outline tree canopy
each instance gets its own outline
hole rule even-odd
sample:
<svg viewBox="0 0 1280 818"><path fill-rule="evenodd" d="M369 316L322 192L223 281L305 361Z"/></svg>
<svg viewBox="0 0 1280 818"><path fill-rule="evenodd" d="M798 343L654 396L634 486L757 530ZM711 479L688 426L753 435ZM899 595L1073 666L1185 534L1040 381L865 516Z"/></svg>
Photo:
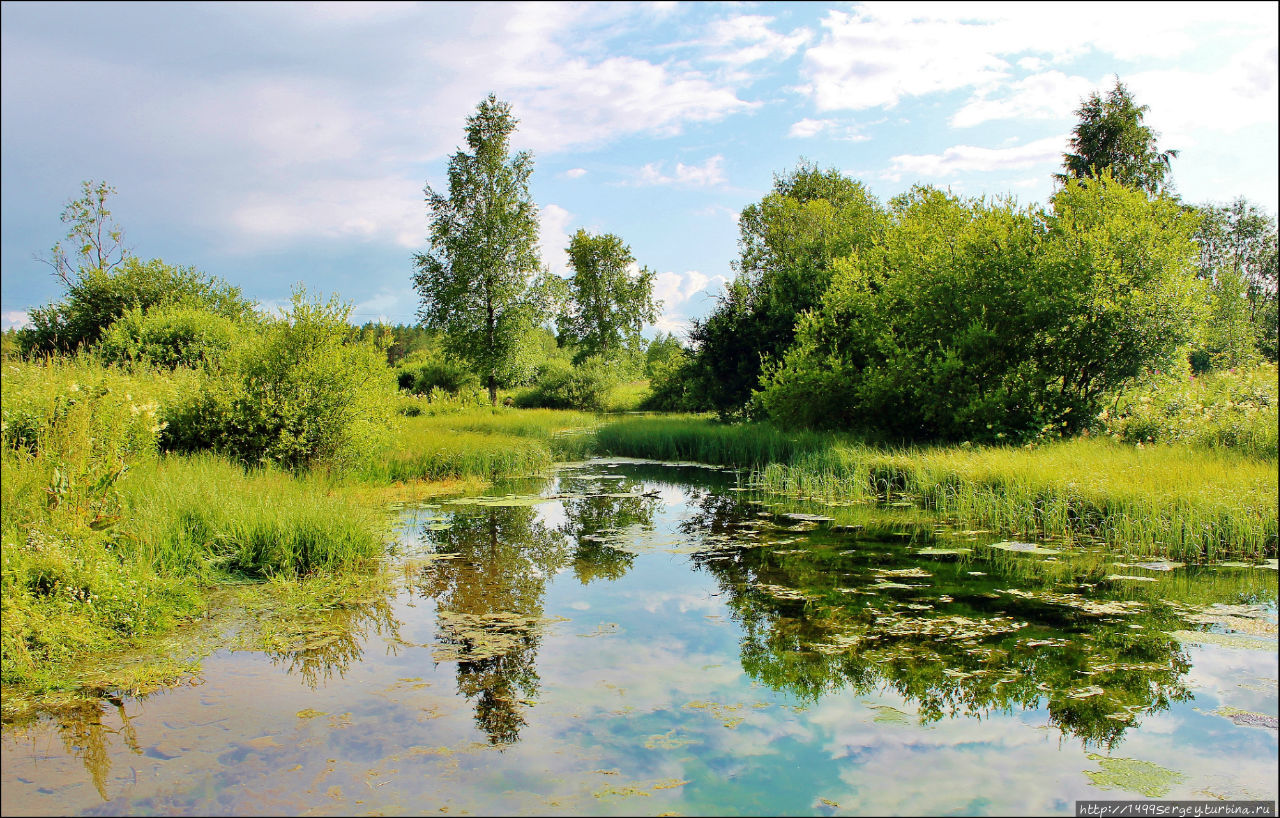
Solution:
<svg viewBox="0 0 1280 818"><path fill-rule="evenodd" d="M1079 120L1073 131L1070 145L1071 152L1064 154L1064 173L1054 176L1058 180L1096 178L1107 172L1122 184L1156 194L1166 189L1171 162L1179 153L1175 150L1160 151L1156 145L1157 134L1142 122L1150 107L1137 105L1132 95L1117 77L1113 88L1104 98L1094 91L1076 111Z"/></svg>
<svg viewBox="0 0 1280 818"><path fill-rule="evenodd" d="M569 301L557 325L562 337L577 347L577 361L593 355L610 356L624 349L637 349L640 341L640 331L644 323L656 320L658 305L653 298L654 273L645 266L633 271L635 260L629 247L615 234L593 235L580 228L572 238L567 250L574 273L569 282Z"/></svg>

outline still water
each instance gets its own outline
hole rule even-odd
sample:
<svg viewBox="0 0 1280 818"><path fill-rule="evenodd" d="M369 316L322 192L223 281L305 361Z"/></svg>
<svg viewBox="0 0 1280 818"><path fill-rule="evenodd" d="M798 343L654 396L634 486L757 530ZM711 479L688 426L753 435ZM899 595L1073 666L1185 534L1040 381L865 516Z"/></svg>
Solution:
<svg viewBox="0 0 1280 818"><path fill-rule="evenodd" d="M207 658L195 683L146 697L108 700L73 715L5 726L1 805L5 814L159 814L1072 814L1075 799L1277 799L1276 565L1197 567L1116 559L1099 550L1003 541L990 533L949 529L916 508L808 505L746 491L732 471L611 459L564 467L550 479L509 486L491 496L401 510L400 537L375 593L335 608L322 628L278 633L273 651L220 649Z"/></svg>

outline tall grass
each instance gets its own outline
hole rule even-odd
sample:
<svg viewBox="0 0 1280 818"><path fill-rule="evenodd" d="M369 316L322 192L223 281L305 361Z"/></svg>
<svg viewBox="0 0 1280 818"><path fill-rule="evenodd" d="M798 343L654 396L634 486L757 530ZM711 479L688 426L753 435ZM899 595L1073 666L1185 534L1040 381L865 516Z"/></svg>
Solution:
<svg viewBox="0 0 1280 818"><path fill-rule="evenodd" d="M533 474L547 470L555 460L581 459L591 451L592 439L589 432L597 423L596 415L588 413L543 409L521 410L483 407L466 409L449 414L404 417L394 445L371 458L358 473L360 479L370 482L436 480L453 477L480 477L488 479Z"/></svg>
<svg viewBox="0 0 1280 818"><path fill-rule="evenodd" d="M723 424L707 418L693 415L663 415L625 418L601 427L595 434L596 449L601 453L657 459L696 461L715 465L762 466L769 463L790 462L802 454L827 449L838 439L834 435L807 431L785 432L765 424Z"/></svg>
<svg viewBox="0 0 1280 818"><path fill-rule="evenodd" d="M839 435L783 432L764 424L727 425L694 416L622 418L597 431L597 446L604 453L671 460L687 460L752 468L752 481L763 490L793 496L833 499L900 500L905 496L960 522L1028 536L1084 537L1098 539L1127 552L1197 560L1275 555L1277 544L1277 463L1226 450L1163 446L1138 447L1096 438L1068 440L1034 448L951 446L896 448L869 446Z"/></svg>
<svg viewBox="0 0 1280 818"><path fill-rule="evenodd" d="M1089 537L1133 553L1197 560L1275 555L1277 540L1276 464L1224 451L1197 451L1176 447L1135 447L1097 439L1072 439L1032 449L1001 447L936 447L888 450L852 445L840 445L758 470L753 477L763 489L788 494L889 499L893 494L909 496L944 515L967 523L1030 536Z"/></svg>

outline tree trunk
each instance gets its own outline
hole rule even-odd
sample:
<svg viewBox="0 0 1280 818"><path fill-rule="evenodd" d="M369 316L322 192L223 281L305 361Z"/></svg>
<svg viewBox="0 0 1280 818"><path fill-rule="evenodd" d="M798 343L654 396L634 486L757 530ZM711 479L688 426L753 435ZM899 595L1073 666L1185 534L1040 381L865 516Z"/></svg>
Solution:
<svg viewBox="0 0 1280 818"><path fill-rule="evenodd" d="M488 389L491 402L491 405L496 406L497 404L497 389L496 378L494 375L490 374L488 378Z"/></svg>

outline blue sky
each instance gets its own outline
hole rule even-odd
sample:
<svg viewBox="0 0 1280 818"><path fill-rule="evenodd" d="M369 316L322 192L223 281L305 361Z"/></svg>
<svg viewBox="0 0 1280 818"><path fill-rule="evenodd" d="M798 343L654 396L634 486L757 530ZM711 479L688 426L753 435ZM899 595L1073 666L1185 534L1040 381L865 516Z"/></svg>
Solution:
<svg viewBox="0 0 1280 818"><path fill-rule="evenodd" d="M417 304L410 283L412 253L427 245L423 183L444 189L448 156L462 144L464 120L489 91L510 102L520 124L512 144L535 154L532 196L542 212L543 263L565 274L567 237L579 227L618 234L657 275L663 329L678 330L710 310L737 254L736 213L768 191L773 177L804 157L861 179L884 200L921 181L968 195L1012 194L1025 203L1045 201L1082 98L1120 77L1149 112L1162 149L1176 148L1173 183L1185 200L1225 202L1242 194L1274 215L1277 205L1277 15L1276 4L818 3L497 3L95 4L5 2L0 27L0 192L4 327L20 324L27 309L60 297L60 286L38 260L65 232L57 216L85 179L105 180L119 189L112 210L135 254L192 266L237 285L268 308L283 303L296 282L354 303L357 321L413 322Z"/></svg>

